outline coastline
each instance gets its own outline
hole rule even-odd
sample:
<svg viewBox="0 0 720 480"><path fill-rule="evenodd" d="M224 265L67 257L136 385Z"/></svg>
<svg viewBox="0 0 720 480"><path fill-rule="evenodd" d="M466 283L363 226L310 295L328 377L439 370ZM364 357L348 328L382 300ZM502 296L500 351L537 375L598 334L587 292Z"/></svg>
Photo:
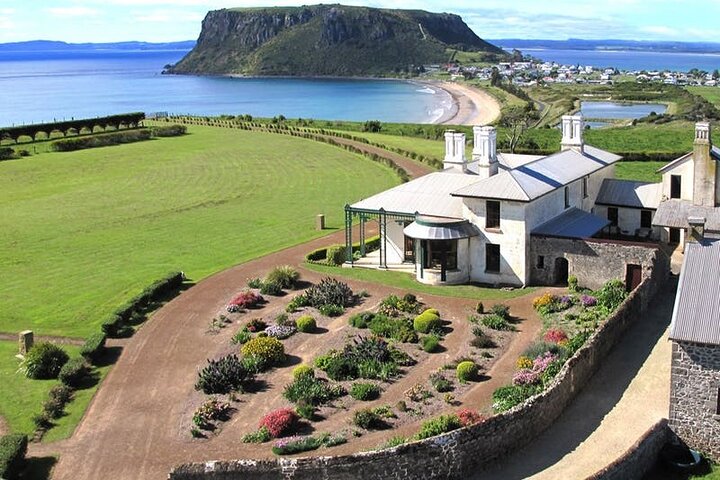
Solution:
<svg viewBox="0 0 720 480"><path fill-rule="evenodd" d="M448 81L439 82L425 81L423 83L446 91L453 98L453 108L447 112L439 119L432 123L447 125L487 125L497 120L500 116L500 105L496 99L486 92L470 86Z"/></svg>

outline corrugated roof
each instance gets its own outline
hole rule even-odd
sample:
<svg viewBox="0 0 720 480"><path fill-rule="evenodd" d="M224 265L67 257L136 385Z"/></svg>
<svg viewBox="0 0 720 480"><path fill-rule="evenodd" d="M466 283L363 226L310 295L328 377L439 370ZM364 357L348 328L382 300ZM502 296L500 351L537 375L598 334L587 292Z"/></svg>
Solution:
<svg viewBox="0 0 720 480"><path fill-rule="evenodd" d="M550 236L568 238L586 238L591 237L601 230L610 223L607 219L602 218L590 213L573 207L567 210L562 214L535 228L531 233L533 235Z"/></svg>
<svg viewBox="0 0 720 480"><path fill-rule="evenodd" d="M413 222L404 228L404 234L411 238L429 240L446 240L461 239L476 236L480 233L477 228L466 220L449 222L425 217L419 217Z"/></svg>
<svg viewBox="0 0 720 480"><path fill-rule="evenodd" d="M462 199L449 195L454 191L477 181L478 177L476 175L449 170L438 172L434 172L395 187L353 204L352 208L375 210L383 208L387 211L405 213L412 215L417 212L423 215L457 218L462 219Z"/></svg>
<svg viewBox="0 0 720 480"><path fill-rule="evenodd" d="M720 240L707 240L702 243L687 243L675 303L670 330L669 338L673 340L694 342L698 343L720 345L720 277Z"/></svg>
<svg viewBox="0 0 720 480"><path fill-rule="evenodd" d="M705 229L711 231L720 232L720 207L712 207L698 206L694 205L689 201L677 199L669 199L660 203L653 218L653 225L657 226L689 229L688 217L704 217L706 221Z"/></svg>
<svg viewBox="0 0 720 480"><path fill-rule="evenodd" d="M594 147L586 145L583 152L571 149L562 151L525 164L513 170L507 170L458 190L453 193L454 196L466 197L489 198L522 201L528 201L532 200L581 178L618 161L621 157Z"/></svg>
<svg viewBox="0 0 720 480"><path fill-rule="evenodd" d="M498 153L497 155L499 163L503 169L513 169L526 164L537 160L544 157L544 155L513 154L509 153Z"/></svg>
<svg viewBox="0 0 720 480"><path fill-rule="evenodd" d="M656 183L640 182L627 180L609 179L604 179L600 189L596 200L596 204L636 208L656 209L660 203L662 195L662 183Z"/></svg>

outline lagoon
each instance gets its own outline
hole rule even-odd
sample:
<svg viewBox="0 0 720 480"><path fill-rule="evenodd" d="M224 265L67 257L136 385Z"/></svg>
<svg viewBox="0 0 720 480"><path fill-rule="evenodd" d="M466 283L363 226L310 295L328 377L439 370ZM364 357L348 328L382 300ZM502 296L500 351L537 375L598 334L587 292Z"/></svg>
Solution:
<svg viewBox="0 0 720 480"><path fill-rule="evenodd" d="M584 117L594 119L635 119L647 116L652 112L658 114L662 114L666 112L667 106L663 104L639 103L602 102L592 101L585 101L581 103L581 112Z"/></svg>

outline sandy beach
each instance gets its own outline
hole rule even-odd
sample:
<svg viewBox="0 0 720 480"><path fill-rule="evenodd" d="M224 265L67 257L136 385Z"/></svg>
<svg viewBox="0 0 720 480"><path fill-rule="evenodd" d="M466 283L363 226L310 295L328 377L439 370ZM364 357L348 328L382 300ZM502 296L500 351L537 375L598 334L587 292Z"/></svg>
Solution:
<svg viewBox="0 0 720 480"><path fill-rule="evenodd" d="M498 119L500 115L500 105L497 100L485 91L465 85L453 82L427 82L428 84L437 88L441 88L449 93L453 99L453 108L440 118L436 123L440 124L459 125L486 125L491 123Z"/></svg>

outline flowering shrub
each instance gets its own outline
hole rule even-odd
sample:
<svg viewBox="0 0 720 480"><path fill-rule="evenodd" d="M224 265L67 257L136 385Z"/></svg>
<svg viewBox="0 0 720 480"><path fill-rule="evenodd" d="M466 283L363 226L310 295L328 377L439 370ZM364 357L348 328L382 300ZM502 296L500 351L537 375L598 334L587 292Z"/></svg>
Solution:
<svg viewBox="0 0 720 480"><path fill-rule="evenodd" d="M518 358L516 362L516 366L519 370L532 368L533 364L533 360L528 357L524 355L523 355Z"/></svg>
<svg viewBox="0 0 720 480"><path fill-rule="evenodd" d="M550 306L555 300L556 296L549 293L546 293L541 296L535 298L532 303L534 310L540 310L540 308Z"/></svg>
<svg viewBox="0 0 720 480"><path fill-rule="evenodd" d="M323 445L324 437L315 437L311 436L303 437L296 436L276 441L272 448L272 452L277 455L285 455L299 453L316 449Z"/></svg>
<svg viewBox="0 0 720 480"><path fill-rule="evenodd" d="M259 425L260 428L265 427L274 438L278 438L291 432L296 426L298 419L297 415L291 408L283 408L274 411L267 414L260 420Z"/></svg>
<svg viewBox="0 0 720 480"><path fill-rule="evenodd" d="M558 360L558 355L550 352L547 352L541 356L537 357L533 362L533 370L541 373L545 371L550 364Z"/></svg>
<svg viewBox="0 0 720 480"><path fill-rule="evenodd" d="M459 419L462 426L467 426L483 422L485 419L485 417L477 412L466 408L457 411L457 416Z"/></svg>
<svg viewBox="0 0 720 480"><path fill-rule="evenodd" d="M228 312L237 312L243 309L252 308L263 302L264 300L262 296L251 291L244 291L237 294L228 304L226 308Z"/></svg>
<svg viewBox="0 0 720 480"><path fill-rule="evenodd" d="M222 402L215 398L211 398L204 402L195 412L192 419L194 424L198 427L203 429L209 426L211 421L226 418L230 412L230 404L226 402Z"/></svg>
<svg viewBox="0 0 720 480"><path fill-rule="evenodd" d="M420 402L432 396L432 394L427 390L423 384L419 383L404 392L405 397L409 400L415 402Z"/></svg>
<svg viewBox="0 0 720 480"><path fill-rule="evenodd" d="M597 300L595 297L588 295L584 294L580 296L580 302L583 306L587 308L590 307L597 305Z"/></svg>
<svg viewBox="0 0 720 480"><path fill-rule="evenodd" d="M568 340L568 336L563 330L559 329L550 329L545 333L544 338L545 341L560 344L565 344Z"/></svg>
<svg viewBox="0 0 720 480"><path fill-rule="evenodd" d="M285 339L291 336L296 333L297 329L295 326L289 325L271 325L265 329L265 333L266 333L268 337L273 337L279 339Z"/></svg>
<svg viewBox="0 0 720 480"><path fill-rule="evenodd" d="M550 352L546 352L533 360L531 368L524 368L515 373L512 380L513 385L517 386L524 385L533 385L539 383L542 378L542 375L549 366L558 360L558 355Z"/></svg>
<svg viewBox="0 0 720 480"><path fill-rule="evenodd" d="M246 327L248 331L254 333L262 331L266 329L267 328L267 324L262 320L258 318L254 318L247 323Z"/></svg>
<svg viewBox="0 0 720 480"><path fill-rule="evenodd" d="M241 351L242 355L246 357L252 357L259 362L261 368L267 368L282 363L285 359L284 345L276 338L268 336L266 337L257 337L250 340L242 346Z"/></svg>
<svg viewBox="0 0 720 480"><path fill-rule="evenodd" d="M569 308L573 305L573 298L568 295L564 295L560 297L559 298L557 302L557 307L560 311L565 310Z"/></svg>

